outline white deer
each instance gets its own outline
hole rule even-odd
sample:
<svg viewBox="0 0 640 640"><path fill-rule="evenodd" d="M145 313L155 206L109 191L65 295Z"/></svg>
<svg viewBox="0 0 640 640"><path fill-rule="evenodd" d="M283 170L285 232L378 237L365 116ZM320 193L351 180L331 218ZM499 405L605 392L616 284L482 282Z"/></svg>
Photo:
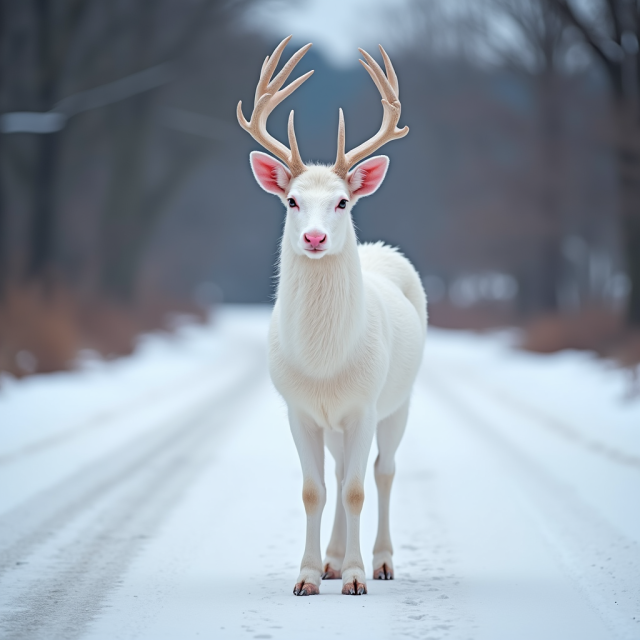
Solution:
<svg viewBox="0 0 640 640"><path fill-rule="evenodd" d="M318 595L321 579L343 579L342 594L367 594L367 590L359 537L366 465L375 434L379 451L374 468L378 494L379 520L373 560L373 579L394 579L389 521L389 498L395 470L394 457L406 426L411 391L421 361L426 330L426 299L418 274L407 259L396 250L381 243L358 245L350 211L359 198L374 193L383 181L390 161L386 156L376 156L351 169L385 143L406 136L409 128L397 129L401 108L396 74L386 52L380 47L387 75L367 52L360 50L366 62L361 61L381 93L384 112L381 128L375 136L346 154L344 120L340 109L337 159L333 166L304 165L299 154L293 124L293 110L288 120L289 149L269 134L265 125L270 112L312 74L312 70L280 90L292 70L312 44L300 48L272 81L271 77L291 36L287 37L263 63L250 122L245 119L239 102L237 112L240 125L285 164L262 152L251 152L251 168L261 188L280 197L288 212L281 242L279 280L269 333L269 368L274 385L287 402L290 426L301 463L303 478L302 496L307 518L306 544L294 595ZM324 444L335 458L338 493L334 527L323 563L320 545L321 516L326 500L324 477Z"/></svg>

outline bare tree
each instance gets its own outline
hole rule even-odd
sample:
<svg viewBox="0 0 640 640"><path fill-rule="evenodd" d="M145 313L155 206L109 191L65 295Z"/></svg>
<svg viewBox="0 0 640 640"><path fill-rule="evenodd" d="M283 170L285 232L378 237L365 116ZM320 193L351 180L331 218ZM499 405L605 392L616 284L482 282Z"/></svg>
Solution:
<svg viewBox="0 0 640 640"><path fill-rule="evenodd" d="M70 365L77 347L88 343L108 353L125 351L144 321L158 327L169 308L195 309L190 289L153 288L155 284L139 287L147 245L163 215L175 204L198 163L218 152L219 135L207 135L208 110L226 111L229 87L226 70L210 64L211 45L223 50L235 44L233 22L251 0L17 0L0 0L0 289L0 368L22 374L16 355L25 350L35 354L38 370L53 370ZM161 118L165 101L183 104L181 125L173 127ZM189 106L202 105L203 113L195 116L197 126L190 126ZM213 75L217 89L214 93L202 80ZM118 321L99 323L111 313Z"/></svg>
<svg viewBox="0 0 640 640"><path fill-rule="evenodd" d="M147 92L112 108L110 115L114 134L111 146L111 178L102 222L101 287L110 296L125 301L131 299L141 256L150 232L163 213L166 204L205 153L208 147L202 144L192 144L187 157L182 154L177 162L171 163L162 179L150 188L148 184L148 172L151 134L156 120L153 116L157 101L152 92ZM122 57L128 62L119 72L125 75L141 68L151 67L162 62L176 63L194 43L205 28L225 10L221 0L202 0L167 45L158 47L157 36L150 27L159 12L164 8L156 0L127 7L129 31L125 44L129 55Z"/></svg>
<svg viewBox="0 0 640 640"><path fill-rule="evenodd" d="M130 297L143 247L172 194L178 189L189 172L211 146L194 140L175 163L167 168L165 176L150 187L147 172L152 134L157 121L153 116L159 98L152 85L124 93L117 85L130 77L133 83L143 84L144 70L163 70L166 81L179 75L181 63L204 31L223 25L246 4L245 0L197 0L186 5L172 0L145 0L134 3L105 0L2 0L3 76L0 80L3 113L30 111L34 115L57 114L63 116L63 124L46 132L24 133L18 142L12 140L6 151L15 172L22 154L29 157L24 175L23 191L30 207L28 244L19 269L22 277L30 281L49 282L55 269L56 240L62 233L56 220L60 186L58 173L64 144L66 120L87 108L109 105L103 114L109 134L110 182L103 215L102 286L116 297ZM89 94L94 94L85 107L78 107L80 94ZM117 98L109 98L110 86ZM9 277L5 267L2 279Z"/></svg>
<svg viewBox="0 0 640 640"><path fill-rule="evenodd" d="M562 185L562 103L561 99L563 62L569 45L566 26L555 12L550 11L544 0L493 0L491 20L501 20L505 36L496 38L495 27L492 34L484 16L485 43L499 63L529 77L535 90L538 134L537 138L535 166L537 170L533 174L535 203L541 223L538 257L534 265L520 274L521 301L538 312L556 312L559 305L559 286L562 276L562 238L563 234Z"/></svg>
<svg viewBox="0 0 640 640"><path fill-rule="evenodd" d="M640 5L634 0L596 0L587 4L580 4L571 0L546 0L551 8L555 9L569 25L580 33L607 75L612 89L615 132L615 147L619 167L621 220L627 265L627 271L631 284L627 312L628 323L633 327L640 328L640 114L638 97L640 85L639 46L640 26Z"/></svg>
<svg viewBox="0 0 640 640"><path fill-rule="evenodd" d="M542 0L490 0L482 3L468 2L450 3L444 2L416 3L414 24L404 26L414 30L419 47L432 58L458 58L487 72L511 72L533 89L535 116L530 141L525 144L531 168L523 178L528 183L519 196L529 199L537 218L536 233L531 235L530 242L536 245L535 258L523 261L517 268L520 310L524 316L557 311L559 306L558 287L563 271L562 240L565 232L563 217L563 128L562 124L563 88L567 80L565 59L574 39L565 22ZM515 219L522 213L520 208L511 213Z"/></svg>

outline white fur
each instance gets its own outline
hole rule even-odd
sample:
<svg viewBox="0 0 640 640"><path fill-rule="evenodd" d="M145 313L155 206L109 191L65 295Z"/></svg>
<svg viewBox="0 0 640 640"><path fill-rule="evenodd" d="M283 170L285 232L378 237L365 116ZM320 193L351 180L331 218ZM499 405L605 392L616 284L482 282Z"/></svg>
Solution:
<svg viewBox="0 0 640 640"><path fill-rule="evenodd" d="M405 428L410 394L421 361L426 330L426 300L419 276L408 260L395 249L381 243L358 245L350 211L365 180L365 165L378 166L378 181L369 192L374 192L385 176L384 156L368 160L342 180L326 166L311 166L301 175L288 181L279 194L288 211L281 246L279 281L269 334L269 366L274 385L287 402L291 429L300 458L303 475L303 498L307 515L306 546L295 591L301 595L317 592L323 573L343 578L343 593L366 592L364 566L360 552L359 527L366 464L373 439L377 433L379 454L374 468L379 495L379 529L374 551L374 575L393 576L392 549L389 528L389 496L395 467L394 456ZM320 548L320 520L326 497L323 472L325 443L336 460L339 494L334 529L323 563ZM311 253L305 249L304 234L312 231L326 234L325 251ZM349 200L345 210L337 207L342 198ZM288 199L294 198L298 207L289 208ZM274 166L274 175L281 179L283 174Z"/></svg>

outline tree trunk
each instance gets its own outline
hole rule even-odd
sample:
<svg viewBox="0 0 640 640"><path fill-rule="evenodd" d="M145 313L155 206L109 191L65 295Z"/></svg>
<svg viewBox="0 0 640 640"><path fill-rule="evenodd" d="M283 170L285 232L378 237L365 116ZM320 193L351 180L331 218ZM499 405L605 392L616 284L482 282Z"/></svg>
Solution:
<svg viewBox="0 0 640 640"><path fill-rule="evenodd" d="M144 217L143 200L145 181L145 157L149 135L152 93L150 92L113 108L114 116L118 121L111 127L115 133L112 154L112 173L103 221L102 242L102 267L101 282L102 288L110 297L129 303L133 294L139 242L139 237L146 232L142 221Z"/></svg>
<svg viewBox="0 0 640 640"><path fill-rule="evenodd" d="M563 262L560 240L563 228L560 195L561 155L559 138L561 134L559 107L557 96L558 87L555 74L551 68L536 78L537 85L538 105L540 126L538 163L537 172L540 177L538 201L543 225L539 254L538 284L536 293L538 312L553 313L558 312L558 284L561 277Z"/></svg>
<svg viewBox="0 0 640 640"><path fill-rule="evenodd" d="M630 280L631 288L629 294L627 305L627 321L629 325L635 328L640 328L640 220L637 215L634 217L628 216L624 221L623 226L625 237L625 245L627 260L627 273Z"/></svg>
<svg viewBox="0 0 640 640"><path fill-rule="evenodd" d="M35 172L32 218L29 234L29 250L27 258L26 275L29 279L47 279L51 272L51 265L54 251L55 169L60 134L39 134ZM37 22L38 54L39 111L48 111L54 104L56 79L55 67L52 63L53 51L52 26L52 5L46 0L38 0L35 4L34 11Z"/></svg>
<svg viewBox="0 0 640 640"><path fill-rule="evenodd" d="M631 327L640 328L640 128L635 101L618 100L614 111L617 139L616 149L620 184L620 225L622 233L622 247L625 254L625 265L630 284L630 289L627 300L626 317L627 322Z"/></svg>
<svg viewBox="0 0 640 640"><path fill-rule="evenodd" d="M7 234L6 206L3 181L4 175L4 160L3 156L4 148L3 134L0 134L0 303L2 302L8 277L7 271L8 267L7 246L6 248ZM7 66L6 59L0 61L0 108L8 109L8 101L3 93L6 89L6 78ZM6 8L4 3L0 1L0 38L7 38L8 34L5 25ZM10 48L6 46L0 46L0 55L7 53Z"/></svg>
<svg viewBox="0 0 640 640"><path fill-rule="evenodd" d="M36 172L34 202L29 241L30 247L27 277L48 280L54 256L55 212L55 172L56 160L59 142L59 134L46 134L39 137L39 151Z"/></svg>
<svg viewBox="0 0 640 640"><path fill-rule="evenodd" d="M5 200L3 179L4 177L2 169L3 159L3 142L2 135L0 135L0 304L2 303L5 293L8 277L8 273L7 238L7 227L6 204Z"/></svg>

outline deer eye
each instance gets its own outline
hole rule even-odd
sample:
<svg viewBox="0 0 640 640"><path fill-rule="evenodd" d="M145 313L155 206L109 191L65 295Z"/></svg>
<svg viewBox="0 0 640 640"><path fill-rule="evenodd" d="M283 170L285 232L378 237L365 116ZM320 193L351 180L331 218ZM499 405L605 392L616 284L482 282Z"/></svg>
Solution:
<svg viewBox="0 0 640 640"><path fill-rule="evenodd" d="M288 198L288 204L290 208L294 208L297 207L297 204L294 198Z"/></svg>
<svg viewBox="0 0 640 640"><path fill-rule="evenodd" d="M344 209L346 208L347 200L345 199L340 200L340 201L338 205L338 208Z"/></svg>

